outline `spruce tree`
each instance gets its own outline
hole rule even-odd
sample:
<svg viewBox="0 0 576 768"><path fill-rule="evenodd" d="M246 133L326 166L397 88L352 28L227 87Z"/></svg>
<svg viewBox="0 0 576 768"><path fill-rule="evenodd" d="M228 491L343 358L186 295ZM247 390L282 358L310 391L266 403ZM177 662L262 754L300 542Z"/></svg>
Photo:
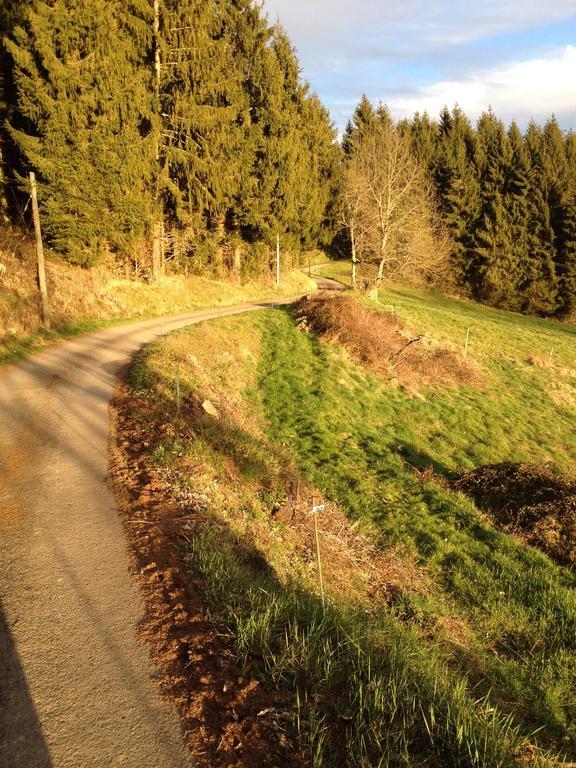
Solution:
<svg viewBox="0 0 576 768"><path fill-rule="evenodd" d="M342 147L345 155L351 155L354 149L354 142L361 142L363 138L371 133L374 129L378 121L376 111L368 97L364 94L356 108L353 117L348 123L342 139Z"/></svg>
<svg viewBox="0 0 576 768"><path fill-rule="evenodd" d="M161 92L164 143L163 152L166 158L166 193L179 221L192 225L198 232L210 226L223 238L227 219L233 215L234 202L240 195L245 183L244 175L251 162L244 156L250 124L250 106L248 96L243 86L241 69L236 59L236 21L234 4L207 0L168 0L164 7L162 32L164 43Z"/></svg>
<svg viewBox="0 0 576 768"><path fill-rule="evenodd" d="M480 182L477 165L477 146L471 124L459 108L455 107L452 113L446 108L442 111L438 128L436 155L433 164L433 172L444 222L453 240L453 248L452 259L455 282L461 287L472 290L477 286L477 256L474 229L480 215L481 198L480 193Z"/></svg>
<svg viewBox="0 0 576 768"><path fill-rule="evenodd" d="M18 164L18 156L7 129L7 125L12 118L13 112L16 105L16 94L13 78L12 61L6 48L6 41L12 33L14 28L21 22L30 3L30 0L4 0L0 5L0 217L7 219L10 207L10 201L14 201L15 188L10 189L13 194L9 194L9 186L14 180L14 171Z"/></svg>
<svg viewBox="0 0 576 768"><path fill-rule="evenodd" d="M565 138L565 161L564 180L558 210L556 267L559 279L559 307L561 315L567 317L574 317L576 310L576 133L570 131Z"/></svg>
<svg viewBox="0 0 576 768"><path fill-rule="evenodd" d="M548 314L555 309L556 293L554 282L554 267L551 259L542 250L532 224L534 214L543 202L532 187L530 163L523 136L514 121L508 132L511 154L507 171L506 194L505 202L509 220L513 261L519 265L520 277L516 295L509 306L531 314ZM538 221L543 216L540 211L534 218Z"/></svg>
<svg viewBox="0 0 576 768"><path fill-rule="evenodd" d="M524 285L525 310L542 314L554 314L558 308L558 284L555 261L555 239L550 212L550 179L545 167L546 163L545 156L543 130L532 120L525 134L525 145L529 162L528 224L529 230L529 247L525 261L525 270L528 274L528 282Z"/></svg>
<svg viewBox="0 0 576 768"><path fill-rule="evenodd" d="M494 305L510 308L517 308L518 287L521 279L520 266L512 242L512 230L506 207L506 171L510 164L512 155L510 145L503 123L490 111L481 116L478 123L478 149L477 162L479 169L481 188L481 200L480 213L475 229L475 240L478 257L474 278L476 295Z"/></svg>
<svg viewBox="0 0 576 768"><path fill-rule="evenodd" d="M146 234L152 215L152 176L154 171L153 122L153 94L150 69L146 64L150 46L151 20L147 3L94 0L60 0L56 3L36 0L6 44L12 60L18 99L10 133L22 157L22 171L35 170L40 182L40 204L45 232L53 248L63 253L74 263L90 266L106 250L125 256Z"/></svg>
<svg viewBox="0 0 576 768"><path fill-rule="evenodd" d="M425 112L421 115L417 112L409 124L409 128L412 139L412 144L415 155L421 165L428 170L432 178L436 159L437 145L439 137L439 125Z"/></svg>

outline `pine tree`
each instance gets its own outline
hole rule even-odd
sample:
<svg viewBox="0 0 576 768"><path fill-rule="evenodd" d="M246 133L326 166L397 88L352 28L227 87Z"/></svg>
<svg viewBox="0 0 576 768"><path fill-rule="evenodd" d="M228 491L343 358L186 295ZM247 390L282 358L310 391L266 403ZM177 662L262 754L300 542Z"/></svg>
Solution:
<svg viewBox="0 0 576 768"><path fill-rule="evenodd" d="M476 164L478 155L477 144L471 124L459 108L455 107L452 113L446 108L442 111L438 128L436 156L433 162L433 172L444 222L453 240L453 248L452 259L455 281L459 286L474 290L477 285L477 256L474 229L479 218L481 201L479 172Z"/></svg>
<svg viewBox="0 0 576 768"><path fill-rule="evenodd" d="M439 137L439 126L425 111L421 116L417 111L409 125L409 129L412 139L412 144L415 155L421 165L428 170L432 179L436 159L437 145Z"/></svg>
<svg viewBox="0 0 576 768"><path fill-rule="evenodd" d="M153 100L150 69L144 63L150 47L151 20L147 3L108 2L104 0L62 0L57 3L36 0L26 14L22 25L14 30L7 47L13 62L18 101L10 133L22 157L22 170L35 169L40 180L40 202L45 232L54 248L63 253L74 263L92 265L106 249L121 254L129 254L136 242L144 238L152 216L152 177L154 169L154 150L152 138Z"/></svg>
<svg viewBox="0 0 576 768"><path fill-rule="evenodd" d="M510 303L510 307L532 314L548 314L555 309L556 293L554 285L554 268L552 262L539 247L537 238L532 230L532 215L537 208L537 198L531 184L530 162L523 137L517 125L514 121L508 132L511 154L507 171L506 194L505 200L510 228L513 261L519 265L520 279L516 294ZM541 218L541 213L536 218Z"/></svg>
<svg viewBox="0 0 576 768"><path fill-rule="evenodd" d="M342 147L345 155L349 156L353 152L355 142L360 142L365 136L369 135L376 126L378 118L375 110L371 102L365 94L364 94L356 108L353 117L348 123L342 139Z"/></svg>
<svg viewBox="0 0 576 768"><path fill-rule="evenodd" d="M576 310L576 133L570 131L565 138L565 163L564 182L558 210L557 250L556 261L559 283L560 314L566 317L574 317Z"/></svg>
<svg viewBox="0 0 576 768"><path fill-rule="evenodd" d="M14 181L13 171L17 164L17 156L6 126L12 118L13 111L16 104L16 94L13 80L12 61L7 51L5 42L10 36L17 25L22 21L29 4L29 0L4 0L0 5L0 217L7 219L10 207L9 200L14 200L13 195L8 194L9 184ZM17 191L12 187L12 194Z"/></svg>
<svg viewBox="0 0 576 768"><path fill-rule="evenodd" d="M475 229L476 250L479 257L475 274L475 290L477 295L484 300L499 306L515 309L517 305L518 287L521 279L520 266L512 241L512 228L506 208L506 170L510 164L512 155L510 145L503 123L490 111L481 116L478 123L478 136L479 142L477 160L480 175L481 191L481 202L480 213Z"/></svg>
<svg viewBox="0 0 576 768"><path fill-rule="evenodd" d="M302 114L303 137L307 162L302 174L303 179L301 205L303 213L300 221L302 246L311 247L317 244L327 245L331 240L335 224L336 210L337 186L339 181L340 151L336 141L336 133L327 110L322 104L316 94L311 94L304 102Z"/></svg>
<svg viewBox="0 0 576 768"><path fill-rule="evenodd" d="M236 21L234 4L217 2L213 0L168 0L164 7L162 35L164 43L161 92L164 142L163 153L166 158L166 194L178 220L200 231L209 226L224 238L226 221L233 216L234 204L245 184L245 172L252 162L244 156L250 124L250 106L248 96L243 87L242 72L236 61Z"/></svg>
<svg viewBox="0 0 576 768"><path fill-rule="evenodd" d="M549 200L550 192L549 180L544 169L544 141L542 129L531 120L525 135L525 146L529 160L528 225L528 250L525 257L524 270L526 274L523 290L525 301L524 307L526 311L547 315L556 313L558 306L558 285L555 262L555 239L551 221Z"/></svg>
<svg viewBox="0 0 576 768"><path fill-rule="evenodd" d="M285 242L295 250L327 239L325 226L334 192L334 173L338 160L338 151L335 145L335 132L327 112L315 94L309 92L309 86L302 81L300 67L294 48L282 27L277 24L272 31L271 58L268 62L269 87L263 100L266 127L260 159L258 163L259 195L264 189L267 206L260 206L264 214L261 218L260 230L265 240L271 241L276 233L282 234Z"/></svg>

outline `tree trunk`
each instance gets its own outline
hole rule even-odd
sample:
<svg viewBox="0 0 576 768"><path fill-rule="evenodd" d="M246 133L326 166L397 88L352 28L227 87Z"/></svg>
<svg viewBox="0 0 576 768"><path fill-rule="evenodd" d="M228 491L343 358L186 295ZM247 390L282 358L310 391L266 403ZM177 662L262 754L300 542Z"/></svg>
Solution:
<svg viewBox="0 0 576 768"><path fill-rule="evenodd" d="M152 250L152 278L154 282L158 282L160 280L162 273L162 253L163 247L162 243L163 239L162 235L163 229L163 222L159 220L154 223Z"/></svg>
<svg viewBox="0 0 576 768"><path fill-rule="evenodd" d="M234 270L239 276L241 272L241 265L242 253L241 249L239 245L234 245L233 260Z"/></svg>
<svg viewBox="0 0 576 768"><path fill-rule="evenodd" d="M383 276L386 263L386 252L388 240L388 230L384 230L381 238L380 255L380 259L376 281L376 287L379 288L383 280Z"/></svg>

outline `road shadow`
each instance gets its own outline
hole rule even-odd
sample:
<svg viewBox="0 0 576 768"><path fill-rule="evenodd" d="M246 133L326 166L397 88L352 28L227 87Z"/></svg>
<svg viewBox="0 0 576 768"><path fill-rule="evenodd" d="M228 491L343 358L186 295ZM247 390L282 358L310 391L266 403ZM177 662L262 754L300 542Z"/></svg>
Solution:
<svg viewBox="0 0 576 768"><path fill-rule="evenodd" d="M0 768L52 768L52 763L37 712L29 691L24 671L20 662L3 608L0 602Z"/></svg>

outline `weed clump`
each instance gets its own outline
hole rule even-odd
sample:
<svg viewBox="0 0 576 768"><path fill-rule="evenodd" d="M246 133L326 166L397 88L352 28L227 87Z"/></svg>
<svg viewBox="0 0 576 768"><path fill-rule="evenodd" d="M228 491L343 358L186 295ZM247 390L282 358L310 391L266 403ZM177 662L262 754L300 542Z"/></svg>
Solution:
<svg viewBox="0 0 576 768"><path fill-rule="evenodd" d="M474 498L479 507L490 512L496 523L508 533L518 536L527 543L540 549L562 565L576 566L576 481L563 478L547 469L528 464L506 462L478 468L459 477L454 483L455 488Z"/></svg>
<svg viewBox="0 0 576 768"><path fill-rule="evenodd" d="M463 384L479 384L481 379L479 369L451 345L440 343L408 329L400 318L391 312L382 312L366 307L350 296L321 293L303 298L296 306L300 328L313 331L319 335L344 347L353 359L378 375L388 379L395 379L405 386L416 387L420 384L429 386L440 385L455 386Z"/></svg>

